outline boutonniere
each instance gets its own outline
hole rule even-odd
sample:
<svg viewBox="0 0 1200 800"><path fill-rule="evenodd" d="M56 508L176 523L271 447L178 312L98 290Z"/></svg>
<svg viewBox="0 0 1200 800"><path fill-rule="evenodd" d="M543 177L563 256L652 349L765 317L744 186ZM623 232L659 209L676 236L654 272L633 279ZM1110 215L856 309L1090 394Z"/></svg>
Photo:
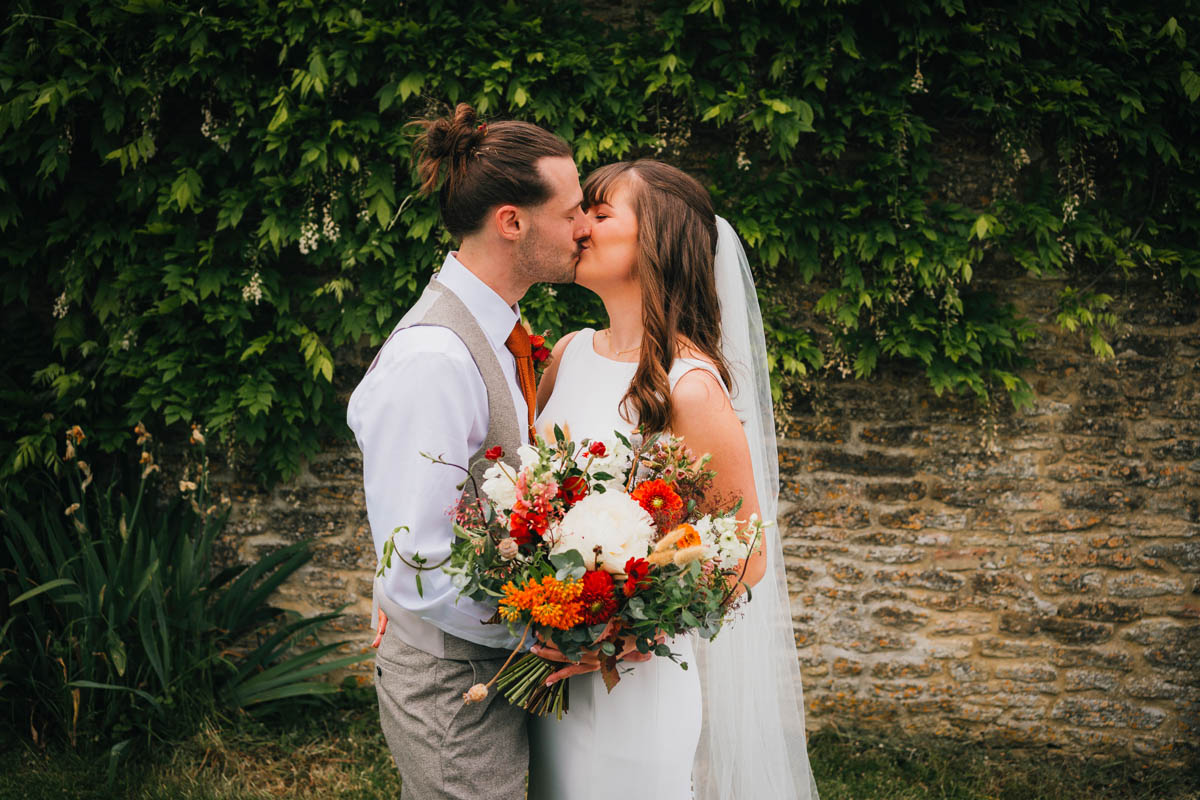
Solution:
<svg viewBox="0 0 1200 800"><path fill-rule="evenodd" d="M530 338L531 348L531 354L535 372L540 375L544 371L547 362L551 354L551 350L546 347L546 339L544 335L531 334Z"/></svg>

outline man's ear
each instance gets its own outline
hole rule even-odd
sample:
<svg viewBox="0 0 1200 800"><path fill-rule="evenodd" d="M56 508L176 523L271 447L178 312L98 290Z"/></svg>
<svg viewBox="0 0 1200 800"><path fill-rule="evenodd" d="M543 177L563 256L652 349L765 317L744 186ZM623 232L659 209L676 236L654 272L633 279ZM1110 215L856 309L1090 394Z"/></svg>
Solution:
<svg viewBox="0 0 1200 800"><path fill-rule="evenodd" d="M493 212L492 221L497 232L503 239L516 240L522 235L525 222L520 209L513 205L501 205Z"/></svg>

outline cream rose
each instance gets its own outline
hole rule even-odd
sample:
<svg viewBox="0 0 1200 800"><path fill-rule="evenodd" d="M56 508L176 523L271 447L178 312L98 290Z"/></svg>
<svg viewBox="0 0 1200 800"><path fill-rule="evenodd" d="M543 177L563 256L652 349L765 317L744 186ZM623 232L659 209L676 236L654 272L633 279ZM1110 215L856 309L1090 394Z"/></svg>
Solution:
<svg viewBox="0 0 1200 800"><path fill-rule="evenodd" d="M637 502L624 492L610 491L604 493L588 495L573 506L556 528L550 553L557 554L573 550L580 553L587 569L597 569L597 559L601 569L618 576L624 576L624 566L629 558L646 556L655 532L653 520ZM597 556L596 547L601 550Z"/></svg>

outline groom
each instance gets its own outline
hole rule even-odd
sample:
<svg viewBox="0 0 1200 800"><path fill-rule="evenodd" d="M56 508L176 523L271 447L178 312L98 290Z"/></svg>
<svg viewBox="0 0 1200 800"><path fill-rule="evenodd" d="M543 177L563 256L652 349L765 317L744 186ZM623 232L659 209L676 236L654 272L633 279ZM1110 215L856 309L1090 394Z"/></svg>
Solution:
<svg viewBox="0 0 1200 800"><path fill-rule="evenodd" d="M462 471L423 458L423 452L467 468L495 446L512 455L529 440L535 408L529 336L520 323L517 303L534 282L571 282L588 229L577 170L567 143L533 124L513 121L479 123L472 108L461 103L452 116L415 123L424 129L415 144L423 193L437 189L442 221L459 245L382 347L350 400L346 419L362 452L365 502L378 558L392 533L399 557L374 585L374 601L381 611L375 679L383 731L402 776L406 798L522 800L528 761L525 714L493 691L485 701L465 706L462 693L473 684L490 680L516 643L502 625L484 625L496 609L464 598L440 569L427 569L418 576L410 565L418 558L436 566L448 555L453 536L451 511L461 495Z"/></svg>

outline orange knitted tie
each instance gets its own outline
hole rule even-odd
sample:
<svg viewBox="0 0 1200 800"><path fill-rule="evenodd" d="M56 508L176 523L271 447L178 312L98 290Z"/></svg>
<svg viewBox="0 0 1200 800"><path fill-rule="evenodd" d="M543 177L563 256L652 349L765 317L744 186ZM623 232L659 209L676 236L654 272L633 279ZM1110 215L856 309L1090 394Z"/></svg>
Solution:
<svg viewBox="0 0 1200 800"><path fill-rule="evenodd" d="M532 355L530 335L518 320L506 341L506 348L515 355L519 385L527 403L528 411L528 424L530 443L535 439L534 425L536 406L536 383Z"/></svg>

